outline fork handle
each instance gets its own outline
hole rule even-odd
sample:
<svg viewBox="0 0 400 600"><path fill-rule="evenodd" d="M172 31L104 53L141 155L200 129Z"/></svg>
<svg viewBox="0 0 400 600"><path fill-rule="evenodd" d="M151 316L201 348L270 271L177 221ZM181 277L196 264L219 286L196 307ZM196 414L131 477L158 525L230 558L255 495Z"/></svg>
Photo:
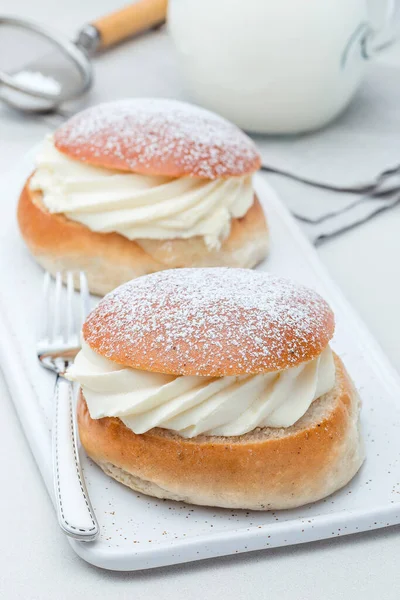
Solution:
<svg viewBox="0 0 400 600"><path fill-rule="evenodd" d="M58 520L61 529L69 536L82 541L91 541L95 539L100 531L86 488L81 468L77 444L74 422L73 397L73 384L62 377L58 375L55 387L54 398L54 415L52 441L54 482L55 497Z"/></svg>

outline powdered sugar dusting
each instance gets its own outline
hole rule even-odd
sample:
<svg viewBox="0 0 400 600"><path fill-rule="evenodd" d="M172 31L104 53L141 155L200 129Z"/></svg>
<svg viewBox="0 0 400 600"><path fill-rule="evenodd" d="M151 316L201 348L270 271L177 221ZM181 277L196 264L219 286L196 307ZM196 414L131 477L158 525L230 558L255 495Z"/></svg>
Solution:
<svg viewBox="0 0 400 600"><path fill-rule="evenodd" d="M234 125L219 116L199 107L174 100L141 98L101 104L79 113L58 129L55 135L56 147L80 160L98 164L110 161L115 168L143 172L155 171L162 175L190 175L212 179L227 176L239 176L255 170L260 166L259 154L252 140Z"/></svg>
<svg viewBox="0 0 400 600"><path fill-rule="evenodd" d="M107 295L90 315L84 326L84 338L93 349L112 360L136 368L167 373L190 375L229 375L273 371L294 366L319 355L332 337L334 326L333 315L327 303L315 292L284 279L246 269L209 268L205 269L177 269L159 272L133 280Z"/></svg>

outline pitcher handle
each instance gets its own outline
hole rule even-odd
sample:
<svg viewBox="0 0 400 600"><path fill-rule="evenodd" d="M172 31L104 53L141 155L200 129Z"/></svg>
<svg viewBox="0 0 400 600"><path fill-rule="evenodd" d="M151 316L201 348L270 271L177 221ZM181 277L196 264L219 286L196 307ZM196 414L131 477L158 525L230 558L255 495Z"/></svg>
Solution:
<svg viewBox="0 0 400 600"><path fill-rule="evenodd" d="M385 0L384 22L382 26L378 28L368 27L366 30L362 40L363 57L367 59L373 58L380 52L393 44L400 39L400 0ZM373 0L380 3L382 0Z"/></svg>

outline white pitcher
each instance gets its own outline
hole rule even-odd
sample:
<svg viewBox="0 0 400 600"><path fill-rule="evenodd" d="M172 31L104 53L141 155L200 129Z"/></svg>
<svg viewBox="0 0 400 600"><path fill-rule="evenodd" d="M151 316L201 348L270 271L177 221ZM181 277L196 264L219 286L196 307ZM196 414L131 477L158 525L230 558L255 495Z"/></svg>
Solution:
<svg viewBox="0 0 400 600"><path fill-rule="evenodd" d="M297 133L322 127L340 113L348 104L362 81L369 59L393 37L392 25L397 18L398 6L395 0L375 0L385 12L384 37L372 27L366 0L169 0L168 22L181 62L189 93L194 101L226 117L248 131L274 134Z"/></svg>

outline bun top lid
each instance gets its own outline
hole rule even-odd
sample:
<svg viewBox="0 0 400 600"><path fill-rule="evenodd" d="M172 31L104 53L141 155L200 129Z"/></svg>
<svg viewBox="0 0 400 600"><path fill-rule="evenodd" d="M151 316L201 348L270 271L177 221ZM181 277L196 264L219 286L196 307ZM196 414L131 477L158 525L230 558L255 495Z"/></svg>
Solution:
<svg viewBox="0 0 400 600"><path fill-rule="evenodd" d="M261 373L286 369L316 358L326 347L334 332L334 316L329 306L316 292L287 280L247 269L213 268L167 270L141 277L121 286L106 296L90 314L83 328L84 339L95 352L115 362L133 368L160 373L182 375L223 376Z"/></svg>
<svg viewBox="0 0 400 600"><path fill-rule="evenodd" d="M255 145L249 137L233 124L213 113L193 105L173 100L139 98L101 104L87 109L71 118L56 131L54 137L56 149L72 158L96 166L151 175L159 175L175 177L192 176L213 179L250 174L260 167L261 161Z"/></svg>

